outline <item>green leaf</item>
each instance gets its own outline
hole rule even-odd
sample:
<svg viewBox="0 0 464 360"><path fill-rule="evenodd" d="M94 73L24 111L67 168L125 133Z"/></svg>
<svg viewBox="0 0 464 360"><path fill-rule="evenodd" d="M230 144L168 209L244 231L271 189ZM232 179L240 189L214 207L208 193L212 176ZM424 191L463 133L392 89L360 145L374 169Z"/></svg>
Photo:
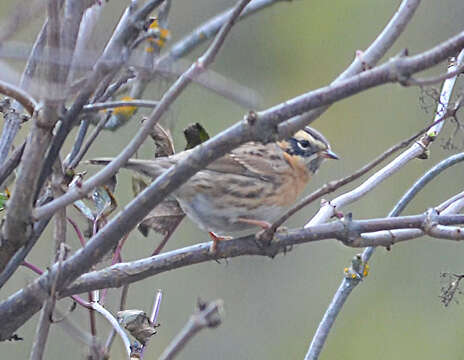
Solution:
<svg viewBox="0 0 464 360"><path fill-rule="evenodd" d="M187 150L193 148L198 145L208 140L210 137L209 135L202 125L198 123L197 123L189 125L185 130L184 128L184 135L186 139L187 144L185 148L185 150Z"/></svg>

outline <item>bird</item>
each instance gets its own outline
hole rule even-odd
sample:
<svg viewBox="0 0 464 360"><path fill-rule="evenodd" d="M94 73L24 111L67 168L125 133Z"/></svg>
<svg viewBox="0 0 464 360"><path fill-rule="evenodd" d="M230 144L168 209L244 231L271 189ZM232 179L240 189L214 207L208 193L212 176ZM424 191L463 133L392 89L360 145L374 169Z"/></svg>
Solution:
<svg viewBox="0 0 464 360"><path fill-rule="evenodd" d="M216 249L218 241L229 238L225 236L238 231L260 228L265 228L297 200L312 177L318 170L325 159L339 159L324 136L313 128L307 126L287 139L265 144L258 142L248 142L236 148L198 172L172 193L187 216L203 230L207 231L213 239L212 249ZM153 160L129 159L123 167L155 179L168 169L188 156L195 149L190 149L165 157L159 157ZM89 161L93 165L107 165L113 158L97 158Z"/></svg>

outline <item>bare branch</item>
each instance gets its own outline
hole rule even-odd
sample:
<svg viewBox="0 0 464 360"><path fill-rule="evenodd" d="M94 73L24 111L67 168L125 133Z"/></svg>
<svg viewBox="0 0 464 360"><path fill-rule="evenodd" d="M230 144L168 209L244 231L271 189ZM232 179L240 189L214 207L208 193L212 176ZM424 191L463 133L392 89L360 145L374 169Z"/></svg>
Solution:
<svg viewBox="0 0 464 360"><path fill-rule="evenodd" d="M146 100L135 99L128 101L112 101L101 103L95 103L83 106L82 112L93 112L113 108L127 106L143 107L150 108L155 108L159 103L158 101Z"/></svg>
<svg viewBox="0 0 464 360"><path fill-rule="evenodd" d="M0 93L4 95L12 98L21 104L26 110L31 116L37 106L37 103L33 97L23 90L13 85L0 80Z"/></svg>
<svg viewBox="0 0 464 360"><path fill-rule="evenodd" d="M88 273L81 276L67 288L61 291L59 296L64 297L70 295L103 288L117 287L168 271L190 265L223 258L229 258L246 255L254 255L275 257L278 253L288 251L289 247L299 244L324 240L336 239L351 247L365 247L366 243L361 234L374 232L378 230L413 229L425 230L432 222L437 225L455 225L464 223L464 215L438 215L430 219L429 213L419 215L396 217L390 217L378 219L356 220L345 219L325 224L315 225L308 228L290 230L286 233L278 233L269 246L264 247L256 240L255 234L218 243L217 253L212 254L209 250L210 242L198 244L136 261L116 264L101 270ZM462 234L459 240L464 237Z"/></svg>
<svg viewBox="0 0 464 360"><path fill-rule="evenodd" d="M68 168L73 170L82 159L85 155L94 141L95 141L97 137L108 121L111 115L111 113L109 113L105 115L107 116L102 116L96 127L90 135L89 138L86 143L79 151L71 161L67 167Z"/></svg>
<svg viewBox="0 0 464 360"><path fill-rule="evenodd" d="M427 184L448 168L460 162L464 161L464 153L460 153L452 156L442 161L433 167L414 183L398 202L390 213L393 214L400 214L412 200ZM401 237L399 232L390 231L386 232L382 232L374 234L363 234L363 237L366 241L366 246L374 246L368 242L370 239L377 245L389 246L406 239L404 232ZM443 207L446 209L450 204L442 204L439 208ZM419 237L422 234L418 233ZM382 240L378 241L380 237Z"/></svg>
<svg viewBox="0 0 464 360"><path fill-rule="evenodd" d="M23 142L12 154L8 160L0 167L0 186L4 184L4 183L14 170L19 165L25 146L26 142Z"/></svg>
<svg viewBox="0 0 464 360"><path fill-rule="evenodd" d="M52 166L67 136L72 128L77 122L82 108L88 101L90 97L103 80L116 73L124 64L127 60L130 54L130 44L138 35L141 29L139 23L145 19L151 11L161 4L163 0L148 0L141 8L137 10L134 2L127 8L112 36L105 48L103 53L96 63L92 72L87 76L82 88L72 106L66 113L60 127L57 132L49 149L38 182L38 188L41 188L50 174Z"/></svg>
<svg viewBox="0 0 464 360"><path fill-rule="evenodd" d="M205 304L201 304L199 307L199 311L191 316L184 328L175 337L165 350L164 350L159 359L162 360L173 360L177 355L193 337L201 330L208 327L211 328L217 327L221 323L220 314L222 312L223 302L222 300L218 300Z"/></svg>
<svg viewBox="0 0 464 360"><path fill-rule="evenodd" d="M272 225L269 229L262 233L262 239L265 240L270 235L272 236L276 229L280 226L293 215L316 200L329 193L331 193L361 177L390 156L397 151L407 146L412 142L428 131L435 124L432 124L406 139L396 144L385 151L370 162L363 166L352 174L325 184L321 187L304 198L297 204L291 208L278 219Z"/></svg>
<svg viewBox="0 0 464 360"><path fill-rule="evenodd" d="M192 77L203 71L213 60L233 24L249 0L241 0L235 8L228 22L223 25L216 38L206 52L171 88L162 98L159 105L144 124L138 134L112 164L107 166L95 176L82 185L82 189L78 193L78 197L84 192L94 187L91 182L105 177L110 173L114 174L119 167L135 152L152 130L153 126L167 108L190 82ZM65 286L86 271L111 249L116 238L118 239L123 235L120 230L128 226L118 227L119 231L114 227L105 228L117 231L117 236L110 235L111 231L100 231L88 242L86 247L63 263L63 272L67 273L60 278L60 286ZM36 293L38 288L42 289L47 288L48 281L45 275L24 289L23 295L26 302L32 301L26 309L22 308L13 321L0 330L0 339L4 338L1 333L12 332L37 311L44 299ZM129 214L123 216L127 221L131 222L130 227L134 227L145 214L138 220L138 216L133 216ZM76 100L75 109L79 112L84 104ZM142 12L149 4L153 5L153 2L148 2L138 13ZM58 269L54 265L49 271L54 272ZM116 216L110 223L117 221L120 216ZM136 212L141 216L140 209L135 207ZM138 196L145 196L145 190ZM87 99L87 95L82 97L82 101ZM126 34L122 37L127 40L126 36L131 36ZM14 229L10 225L7 229ZM102 57L105 58L106 50ZM72 107L68 113L72 113ZM64 199L66 195L58 199ZM60 130L64 127L62 123ZM22 217L16 220L21 221ZM129 206L126 210L131 210Z"/></svg>
<svg viewBox="0 0 464 360"><path fill-rule="evenodd" d="M359 279L350 279L344 278L341 283L325 313L312 340L304 360L317 360L321 351L336 319L350 293L359 283ZM435 119L443 117L443 109L447 109L449 100L454 86L454 81L448 78L443 87L440 99L444 101L439 103ZM394 217L399 215L408 202L412 200L412 197L408 197L403 203L402 198L388 216ZM362 261L367 263L375 251L375 247L367 247L362 254ZM429 130L430 137L435 139L442 127L443 122L436 124L434 121L433 133ZM415 144L401 155L405 158L416 151ZM322 222L328 219L328 217L324 219L324 216L320 216L318 220ZM462 61L462 56L459 56L458 60ZM369 180L376 181L372 176ZM460 66L459 62L454 66ZM386 170L382 174L387 175ZM369 188L366 184L365 189ZM399 162L399 158L395 161ZM347 195L344 199L348 199ZM394 241L398 241L397 237Z"/></svg>
<svg viewBox="0 0 464 360"><path fill-rule="evenodd" d="M153 184L171 179L172 189L180 185L195 173L208 164L232 149L248 141L257 140L264 142L274 141L278 138L275 132L276 125L294 115L328 104L359 92L365 89L390 81L398 81L407 74L422 70L446 58L464 46L464 31L458 35L423 53L409 58L396 58L385 64L344 81L311 92L259 113L250 113L243 122L240 122L206 142L205 146L194 150L188 158L178 164L176 168L176 175L181 174L182 180L172 174L172 168L168 171ZM79 190L73 189L60 198L36 210L34 216L37 220L60 207L68 205L96 186L102 183L126 162L145 137L145 124L139 133L119 156L114 159L111 163L90 179L86 181ZM162 101L146 123L151 125L172 101L170 91L164 95L169 99L169 104ZM295 124L285 128L294 131L305 124ZM170 90L177 89L176 84ZM200 156L200 152L204 152L204 156ZM174 184L178 179L180 183ZM165 191L162 195L168 195Z"/></svg>
<svg viewBox="0 0 464 360"><path fill-rule="evenodd" d="M377 187L382 182L397 172L410 161L416 158L423 153L426 148L426 144L421 141L415 143L407 150L401 154L395 159L384 167L375 173L359 186L351 191L340 196L335 199L325 203L318 212L304 227L308 227L325 222L333 216L343 207L358 200Z"/></svg>

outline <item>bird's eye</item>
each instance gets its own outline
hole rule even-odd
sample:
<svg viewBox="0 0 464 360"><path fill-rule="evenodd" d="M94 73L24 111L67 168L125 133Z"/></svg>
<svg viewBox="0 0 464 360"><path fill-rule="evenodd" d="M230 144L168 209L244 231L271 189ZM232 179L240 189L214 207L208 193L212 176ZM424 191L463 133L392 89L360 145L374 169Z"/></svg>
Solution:
<svg viewBox="0 0 464 360"><path fill-rule="evenodd" d="M298 142L298 146L303 150L307 150L311 145L309 141L307 140L302 140Z"/></svg>

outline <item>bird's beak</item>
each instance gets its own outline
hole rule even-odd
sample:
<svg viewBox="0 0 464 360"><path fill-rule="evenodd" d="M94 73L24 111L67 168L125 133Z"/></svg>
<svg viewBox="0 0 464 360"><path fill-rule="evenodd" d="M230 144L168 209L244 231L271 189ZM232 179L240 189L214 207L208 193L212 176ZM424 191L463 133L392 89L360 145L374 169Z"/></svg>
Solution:
<svg viewBox="0 0 464 360"><path fill-rule="evenodd" d="M329 159L334 159L338 160L339 158L339 156L332 151L333 150L328 149L324 151L323 151L321 155L323 157Z"/></svg>

